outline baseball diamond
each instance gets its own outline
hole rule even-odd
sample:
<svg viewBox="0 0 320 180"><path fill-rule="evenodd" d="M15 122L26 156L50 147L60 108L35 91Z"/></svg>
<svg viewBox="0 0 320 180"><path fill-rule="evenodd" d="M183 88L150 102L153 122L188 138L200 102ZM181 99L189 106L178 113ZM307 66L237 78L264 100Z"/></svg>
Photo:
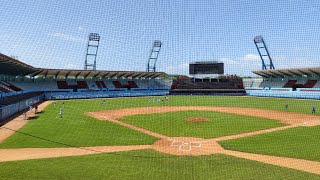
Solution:
<svg viewBox="0 0 320 180"><path fill-rule="evenodd" d="M319 33L320 1L227 1L197 0L182 1L137 0L129 1L102 0L36 1L19 0L1 2L0 40L0 179L51 179L164 180L222 180L275 179L320 180L320 98Z"/></svg>

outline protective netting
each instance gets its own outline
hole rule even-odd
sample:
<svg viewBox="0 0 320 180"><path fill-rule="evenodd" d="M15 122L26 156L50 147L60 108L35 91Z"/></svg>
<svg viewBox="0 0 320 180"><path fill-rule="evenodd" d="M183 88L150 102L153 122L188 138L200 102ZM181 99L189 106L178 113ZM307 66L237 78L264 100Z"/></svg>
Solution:
<svg viewBox="0 0 320 180"><path fill-rule="evenodd" d="M30 105L30 109L25 109L0 122L5 122L0 129L0 179L239 179L318 179L320 174L319 131L320 119L318 115L320 84L318 50L319 2L260 2L239 1L235 2L219 1L36 1L5 1L1 2L0 35L0 53L39 69L25 76L0 73L1 113ZM99 73L71 71L84 69L86 57L96 53L96 66ZM298 68L293 70L259 72L263 58L269 55L266 64L272 59L275 68ZM88 45L88 33L98 33L100 37L98 51L90 51ZM270 54L261 54L256 50L267 48L255 46L253 37L263 35ZM211 62L224 63L224 73L204 73ZM22 103L14 99L20 94L35 92L44 93ZM200 75L189 74L189 63L203 62ZM155 72L164 72L161 76L145 73L148 61L155 62ZM7 59L1 59L0 70L6 68ZM153 48L154 41L161 41L161 49ZM70 71L62 72L58 70L46 71L48 69L62 69ZM251 97L247 95L267 97Z"/></svg>

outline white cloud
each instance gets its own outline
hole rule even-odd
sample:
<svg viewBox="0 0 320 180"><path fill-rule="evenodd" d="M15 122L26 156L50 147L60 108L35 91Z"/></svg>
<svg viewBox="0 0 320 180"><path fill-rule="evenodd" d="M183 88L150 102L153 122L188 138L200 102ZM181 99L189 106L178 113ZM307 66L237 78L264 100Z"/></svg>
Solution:
<svg viewBox="0 0 320 180"><path fill-rule="evenodd" d="M51 36L59 38L63 40L64 40L72 42L86 43L86 40L80 37L68 34L61 32L57 32L55 33L49 34L49 36Z"/></svg>
<svg viewBox="0 0 320 180"><path fill-rule="evenodd" d="M242 60L247 61L260 61L260 56L255 54L246 54L242 59Z"/></svg>
<svg viewBox="0 0 320 180"><path fill-rule="evenodd" d="M175 66L171 65L173 66L168 66L162 70L165 72L168 72L170 74L188 74L189 72L189 63L183 63L185 64L180 64Z"/></svg>
<svg viewBox="0 0 320 180"><path fill-rule="evenodd" d="M229 65L233 65L238 64L238 62L234 60L227 58L220 58L219 61L222 61L224 64Z"/></svg>

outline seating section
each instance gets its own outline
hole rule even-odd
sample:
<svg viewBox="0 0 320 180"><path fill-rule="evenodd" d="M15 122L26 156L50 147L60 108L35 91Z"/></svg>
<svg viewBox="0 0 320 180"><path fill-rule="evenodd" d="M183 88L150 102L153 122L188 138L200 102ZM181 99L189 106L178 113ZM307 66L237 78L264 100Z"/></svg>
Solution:
<svg viewBox="0 0 320 180"><path fill-rule="evenodd" d="M105 85L104 81L97 81L95 82L98 88L107 88L106 83Z"/></svg>
<svg viewBox="0 0 320 180"><path fill-rule="evenodd" d="M11 92L11 91L5 88L0 86L0 92L8 93Z"/></svg>
<svg viewBox="0 0 320 180"><path fill-rule="evenodd" d="M77 81L77 87L80 89L89 89L89 87L87 83L85 82L87 81Z"/></svg>
<svg viewBox="0 0 320 180"><path fill-rule="evenodd" d="M129 88L139 88L137 84L133 81L128 81Z"/></svg>
<svg viewBox="0 0 320 180"><path fill-rule="evenodd" d="M3 88L14 90L12 91L22 91L22 89L21 88L14 85L8 82L6 82L0 81L0 84L6 87Z"/></svg>
<svg viewBox="0 0 320 180"><path fill-rule="evenodd" d="M282 87L285 88L293 88L297 81L298 80L290 80Z"/></svg>
<svg viewBox="0 0 320 180"><path fill-rule="evenodd" d="M209 80L195 79L176 79L178 80L174 80L172 84L172 89L243 89L243 84L241 79L213 79Z"/></svg>
<svg viewBox="0 0 320 180"><path fill-rule="evenodd" d="M59 89L69 89L69 86L66 81L57 81L57 85Z"/></svg>
<svg viewBox="0 0 320 180"><path fill-rule="evenodd" d="M122 84L118 81L112 81L112 82L116 89L117 88L124 88Z"/></svg>
<svg viewBox="0 0 320 180"><path fill-rule="evenodd" d="M262 82L258 87L265 88L263 87L276 88L294 88L292 89L301 88L315 88L318 82L318 80L310 80L304 79L290 80L284 81L280 79L275 79L271 81L267 80L262 81ZM257 86L251 86L247 83L246 82L247 87L255 87Z"/></svg>
<svg viewBox="0 0 320 180"><path fill-rule="evenodd" d="M319 80L304 78L290 79L274 78L271 80L265 80L261 83L259 87L252 87L246 88L246 91L247 95L251 96L272 97L294 98L311 99L319 99L320 95L320 85Z"/></svg>
<svg viewBox="0 0 320 180"><path fill-rule="evenodd" d="M138 90L146 90L150 89L159 90L166 90L170 89L171 84L169 85L164 84L164 81L152 79L142 79L128 80L124 79L114 80L113 79L97 80L87 79L89 80L77 80L73 79L63 80L45 79L41 79L31 80L27 79L25 80L20 80L9 83L13 86L23 89L23 92L40 91L66 91L71 92L69 91L73 90L73 92L79 91L85 91L89 90L96 91L105 90L112 91L117 90L115 91ZM12 92L13 95L15 91L0 83L0 93L5 93Z"/></svg>
<svg viewBox="0 0 320 180"><path fill-rule="evenodd" d="M316 85L318 81L316 80L309 80L304 84L304 88L312 88Z"/></svg>
<svg viewBox="0 0 320 180"><path fill-rule="evenodd" d="M315 84L313 88L320 88L320 80L318 80L316 84Z"/></svg>
<svg viewBox="0 0 320 180"><path fill-rule="evenodd" d="M262 88L267 87L277 88L281 88L288 82L286 81L278 80L274 80L270 81L266 80L268 81L262 81L259 86L260 87Z"/></svg>

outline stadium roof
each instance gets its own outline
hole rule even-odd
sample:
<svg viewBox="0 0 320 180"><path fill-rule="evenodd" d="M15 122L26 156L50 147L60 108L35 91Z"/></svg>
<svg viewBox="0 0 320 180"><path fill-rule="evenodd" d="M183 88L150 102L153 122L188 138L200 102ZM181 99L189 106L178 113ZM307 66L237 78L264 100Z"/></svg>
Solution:
<svg viewBox="0 0 320 180"><path fill-rule="evenodd" d="M320 77L320 67L312 67L310 68L297 68L281 69L265 70L253 71L253 73L266 78L273 77L279 77L283 78L288 77Z"/></svg>
<svg viewBox="0 0 320 180"><path fill-rule="evenodd" d="M160 76L164 74L163 72L146 72L126 71L110 71L90 70L75 70L55 69L38 69L37 71L27 75L27 76L32 77L41 77L70 78L82 78L86 79L93 78L155 78Z"/></svg>
<svg viewBox="0 0 320 180"><path fill-rule="evenodd" d="M12 75L19 76L17 75L24 76L35 71L35 68L29 65L19 61L13 58L0 53L0 74L8 75Z"/></svg>
<svg viewBox="0 0 320 180"><path fill-rule="evenodd" d="M152 78L150 79L156 78L165 74L164 72L147 72L125 71L114 71L92 70L78 70L58 69L54 69L36 68L5 55L0 53L0 74L7 75L17 76L36 77L40 77L71 78L83 78L87 79L92 78Z"/></svg>

